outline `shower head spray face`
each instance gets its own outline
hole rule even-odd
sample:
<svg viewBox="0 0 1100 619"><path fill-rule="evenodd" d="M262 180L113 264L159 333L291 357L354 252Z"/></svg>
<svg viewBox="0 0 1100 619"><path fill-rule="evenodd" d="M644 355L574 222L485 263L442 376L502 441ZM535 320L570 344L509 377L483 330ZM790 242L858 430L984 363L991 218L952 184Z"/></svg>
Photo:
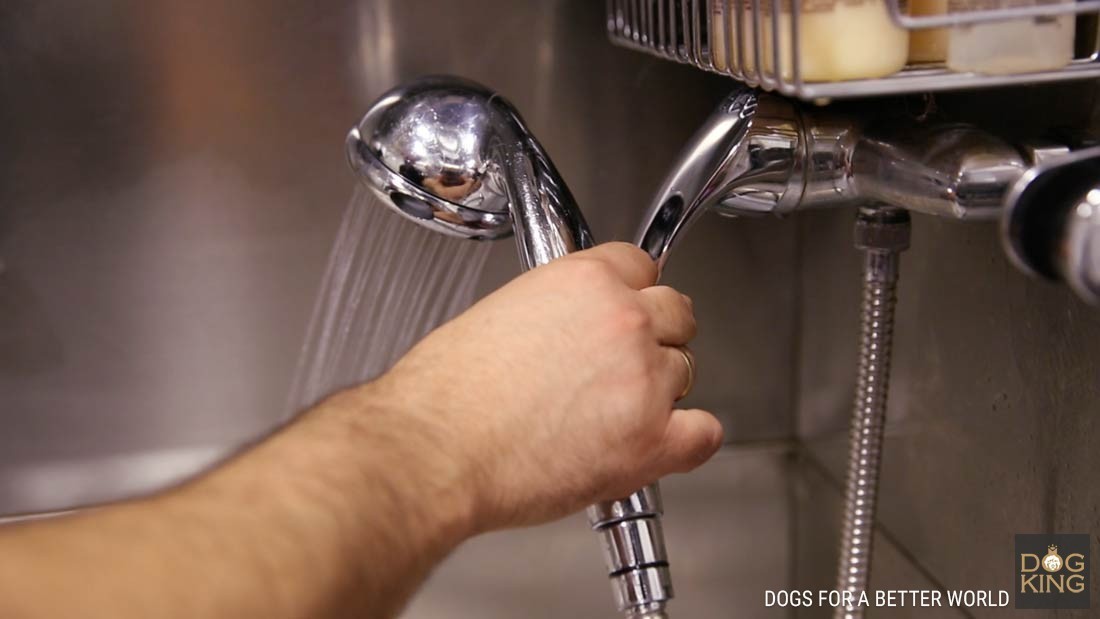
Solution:
<svg viewBox="0 0 1100 619"><path fill-rule="evenodd" d="M476 83L453 77L421 78L383 94L348 136L345 149L351 166L386 205L418 223L439 232L470 239L496 239L515 233L523 268L529 268L593 244L590 232L564 181L514 108L500 95Z"/></svg>
<svg viewBox="0 0 1100 619"><path fill-rule="evenodd" d="M491 151L499 139L494 111L489 104L494 94L477 84L454 78L428 78L399 87L384 94L349 133L346 142L347 157L351 166L386 205L422 225L443 233L470 239L492 239L508 236L513 229L508 211L508 200Z"/></svg>

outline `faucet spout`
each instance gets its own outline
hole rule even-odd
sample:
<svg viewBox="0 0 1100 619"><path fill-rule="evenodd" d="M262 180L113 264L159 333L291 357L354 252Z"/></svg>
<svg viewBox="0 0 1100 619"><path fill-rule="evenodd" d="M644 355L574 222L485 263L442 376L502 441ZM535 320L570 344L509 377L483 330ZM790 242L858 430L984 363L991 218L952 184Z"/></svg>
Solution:
<svg viewBox="0 0 1100 619"><path fill-rule="evenodd" d="M798 205L802 194L802 164L805 145L802 135L802 119L796 107L784 99L745 88L736 90L726 97L692 138L679 157L677 165L657 193L646 214L637 242L662 267L673 244L706 208L714 208L728 215L748 215L790 211Z"/></svg>

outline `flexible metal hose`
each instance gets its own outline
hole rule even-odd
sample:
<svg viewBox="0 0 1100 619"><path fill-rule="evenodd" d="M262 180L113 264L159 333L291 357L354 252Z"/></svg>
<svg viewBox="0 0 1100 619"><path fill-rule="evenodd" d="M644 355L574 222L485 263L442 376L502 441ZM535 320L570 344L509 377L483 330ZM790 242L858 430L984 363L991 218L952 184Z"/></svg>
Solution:
<svg viewBox="0 0 1100 619"><path fill-rule="evenodd" d="M861 209L856 222L856 246L864 250L863 291L861 311L861 335L857 386L850 431L850 444L842 539L838 569L837 590L851 592L855 603L837 607L835 619L862 619L864 607L858 604L860 594L868 589L884 425L889 383L890 363L900 252L909 246L909 217L905 211L896 208Z"/></svg>

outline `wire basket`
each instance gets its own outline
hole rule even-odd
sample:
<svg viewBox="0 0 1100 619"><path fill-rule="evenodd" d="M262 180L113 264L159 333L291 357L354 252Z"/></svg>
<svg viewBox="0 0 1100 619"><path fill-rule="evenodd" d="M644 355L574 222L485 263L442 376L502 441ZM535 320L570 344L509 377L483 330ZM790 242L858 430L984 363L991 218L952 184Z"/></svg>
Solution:
<svg viewBox="0 0 1100 619"><path fill-rule="evenodd" d="M728 76L752 86L821 103L830 99L1052 82L1100 76L1100 38L1097 26L1100 0L1071 1L1061 0L607 0L609 38L617 44ZM1029 62L1040 55L1028 45L1055 32L1065 58L1056 67L1018 70L1008 61L998 68L959 69L960 59L968 46L979 55L992 48L979 37L998 32L1002 43L1023 49L1017 61ZM955 57L915 61L919 41L925 50L949 45Z"/></svg>

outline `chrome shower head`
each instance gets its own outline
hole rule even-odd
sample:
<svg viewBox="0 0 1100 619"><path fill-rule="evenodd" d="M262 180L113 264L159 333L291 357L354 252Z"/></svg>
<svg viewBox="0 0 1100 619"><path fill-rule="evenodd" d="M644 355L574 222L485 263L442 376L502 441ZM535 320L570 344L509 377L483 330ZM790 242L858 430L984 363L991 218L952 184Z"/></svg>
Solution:
<svg viewBox="0 0 1100 619"><path fill-rule="evenodd" d="M539 143L535 140L515 109L500 95L476 83L453 77L426 77L386 92L347 135L346 151L350 165L385 204L413 221L439 232L471 239L497 239L515 231L523 265L526 269L593 244L589 230L568 189Z"/></svg>
<svg viewBox="0 0 1100 619"><path fill-rule="evenodd" d="M382 202L411 220L440 232L472 239L495 239L515 231L522 266L525 270L594 244L588 227L566 185L515 109L501 96L473 82L451 77L424 78L383 94L346 138L347 160ZM672 591L660 520L661 506L655 484L622 499L604 502L590 508L591 523L603 539L610 581L621 611L632 618L662 618Z"/></svg>

